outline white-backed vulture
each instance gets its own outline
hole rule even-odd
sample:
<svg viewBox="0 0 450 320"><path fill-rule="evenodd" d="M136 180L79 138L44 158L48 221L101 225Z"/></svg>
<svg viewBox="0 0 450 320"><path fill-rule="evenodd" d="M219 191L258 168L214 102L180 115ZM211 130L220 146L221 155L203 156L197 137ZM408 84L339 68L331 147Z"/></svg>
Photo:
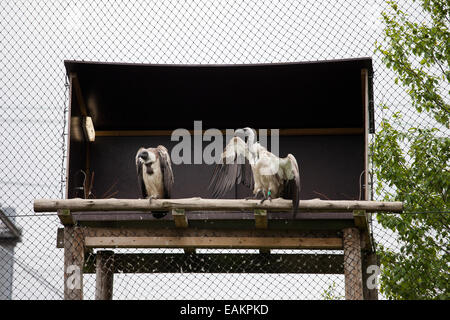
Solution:
<svg viewBox="0 0 450 320"><path fill-rule="evenodd" d="M167 199L171 198L171 192L174 181L173 171L171 165L171 160L167 149L164 146L160 145L155 148L140 148L136 155L136 165L139 187L143 197L147 198L151 201L153 199ZM152 212L153 216L157 218L161 218L167 214L167 212L161 212Z"/></svg>
<svg viewBox="0 0 450 320"><path fill-rule="evenodd" d="M262 202L276 198L293 199L293 209L294 215L298 209L300 186L300 180L298 164L295 158L292 154L288 154L286 158L280 158L275 155L259 144L255 139L256 135L254 130L250 128L235 130L235 137L232 138L222 153L222 163L216 165L210 183L209 187L212 191L213 197L220 197L237 185L241 183L253 189L254 198L258 198L262 195ZM247 142L238 137L237 134L243 134ZM245 158L245 162L241 159Z"/></svg>

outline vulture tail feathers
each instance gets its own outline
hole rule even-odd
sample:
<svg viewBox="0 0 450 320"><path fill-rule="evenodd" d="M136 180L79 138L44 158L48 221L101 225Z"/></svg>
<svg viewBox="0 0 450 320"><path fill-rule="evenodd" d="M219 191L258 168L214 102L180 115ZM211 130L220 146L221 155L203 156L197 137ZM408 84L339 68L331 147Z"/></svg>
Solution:
<svg viewBox="0 0 450 320"><path fill-rule="evenodd" d="M298 211L300 196L301 185L300 182L300 177L298 164L295 158L292 154L288 154L288 156L287 156L291 163L292 167L293 179L289 180L289 187L290 197L293 201L293 208L294 218Z"/></svg>
<svg viewBox="0 0 450 320"><path fill-rule="evenodd" d="M283 172L284 177L283 190L281 196L282 198L287 199L291 199L293 202L293 212L295 217L298 210L300 195L300 182L299 171L297 162L295 158L292 154L288 154L286 158L289 162L287 166L284 169L283 167L284 173Z"/></svg>
<svg viewBox="0 0 450 320"><path fill-rule="evenodd" d="M162 172L163 178L164 198L169 199L171 198L172 184L173 186L174 180L173 171L172 171L170 155L166 147L160 145L155 149L157 150L160 162L160 167ZM152 215L157 219L160 219L167 215L168 211L152 211Z"/></svg>

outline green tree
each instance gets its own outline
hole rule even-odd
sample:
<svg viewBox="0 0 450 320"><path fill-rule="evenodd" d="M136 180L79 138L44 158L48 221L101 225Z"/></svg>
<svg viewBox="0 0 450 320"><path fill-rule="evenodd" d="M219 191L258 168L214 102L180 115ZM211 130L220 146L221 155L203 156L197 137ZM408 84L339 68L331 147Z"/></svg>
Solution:
<svg viewBox="0 0 450 320"><path fill-rule="evenodd" d="M336 284L333 280L332 284L329 285L327 289L326 288L322 294L322 298L325 300L344 300L345 298L345 296L340 295L335 291L337 291L336 286Z"/></svg>
<svg viewBox="0 0 450 320"><path fill-rule="evenodd" d="M381 14L385 23L384 42L376 44L376 51L381 53L384 64L396 73L395 83L403 85L410 97L418 116L430 123L435 122L435 126L402 126L402 113L396 113L389 119L383 119L372 145L372 159L377 182L376 192L387 200L403 201L405 205L405 214L397 215L377 215L377 219L382 226L395 232L399 246L396 250L380 245L377 249L382 262L381 292L390 299L450 299L450 276L449 205L448 192L450 185L450 174L449 103L448 105L450 75L449 2L440 0L417 0L421 7L421 22L416 22L402 10L396 2L388 1L389 9Z"/></svg>

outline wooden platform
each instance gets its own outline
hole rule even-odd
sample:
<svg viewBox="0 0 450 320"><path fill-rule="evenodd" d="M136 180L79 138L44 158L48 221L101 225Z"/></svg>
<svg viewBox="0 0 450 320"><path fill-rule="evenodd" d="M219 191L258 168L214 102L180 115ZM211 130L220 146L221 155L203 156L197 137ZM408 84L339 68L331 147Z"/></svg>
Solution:
<svg viewBox="0 0 450 320"><path fill-rule="evenodd" d="M81 278L83 273L97 273L97 299L111 299L114 273L295 273L346 274L346 298L351 299L373 298L377 296L373 291L363 287L364 271L367 263L375 261L371 239L367 211L400 212L403 204L395 202L302 200L299 204L301 210L294 217L291 201L279 199L261 204L257 201L235 200L220 200L193 198L185 199L137 200L110 199L98 200L73 199L67 200L35 200L35 211L57 211L64 228L58 229L56 246L65 250L65 282L74 274L71 267L76 266ZM185 253L141 253L133 254L107 251L122 248L149 248L182 249ZM308 254L293 251L289 254L273 254L271 250L277 249L312 250L332 250L341 252L318 254ZM65 299L82 299L82 284L80 288L65 287ZM154 219L150 210L168 210L168 214L162 219ZM198 253L197 249L225 249L226 253ZM232 252L237 249L255 249L255 253Z"/></svg>

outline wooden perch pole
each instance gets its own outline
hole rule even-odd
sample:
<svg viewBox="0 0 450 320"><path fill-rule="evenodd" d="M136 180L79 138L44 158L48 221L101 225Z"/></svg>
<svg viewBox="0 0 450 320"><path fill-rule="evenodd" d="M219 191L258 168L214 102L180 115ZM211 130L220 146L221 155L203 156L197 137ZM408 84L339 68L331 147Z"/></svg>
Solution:
<svg viewBox="0 0 450 320"><path fill-rule="evenodd" d="M96 300L112 300L113 294L114 263L114 251L98 251L96 257L96 294L95 296Z"/></svg>
<svg viewBox="0 0 450 320"><path fill-rule="evenodd" d="M65 227L64 230L64 300L83 300L83 267L85 262L85 258L84 254L85 250L85 243L82 229L78 227Z"/></svg>
<svg viewBox="0 0 450 320"><path fill-rule="evenodd" d="M146 199L69 199L65 200L53 199L36 199L34 202L34 212L55 212L61 209L67 209L72 212L89 211L140 211L184 209L188 211L206 210L213 211L251 211L259 209L270 211L292 211L292 201L283 199L275 199L271 202L267 201L262 204L257 200L233 199L213 199L189 198L187 199L154 199L151 203ZM330 212L350 212L356 210L365 210L368 212L402 212L404 205L400 202L357 201L337 200L324 200L315 199L311 200L301 200L299 203L299 210L303 211Z"/></svg>
<svg viewBox="0 0 450 320"><path fill-rule="evenodd" d="M360 231L356 228L347 228L343 230L344 263L345 285L345 296L346 300L363 300L362 266L360 240Z"/></svg>

